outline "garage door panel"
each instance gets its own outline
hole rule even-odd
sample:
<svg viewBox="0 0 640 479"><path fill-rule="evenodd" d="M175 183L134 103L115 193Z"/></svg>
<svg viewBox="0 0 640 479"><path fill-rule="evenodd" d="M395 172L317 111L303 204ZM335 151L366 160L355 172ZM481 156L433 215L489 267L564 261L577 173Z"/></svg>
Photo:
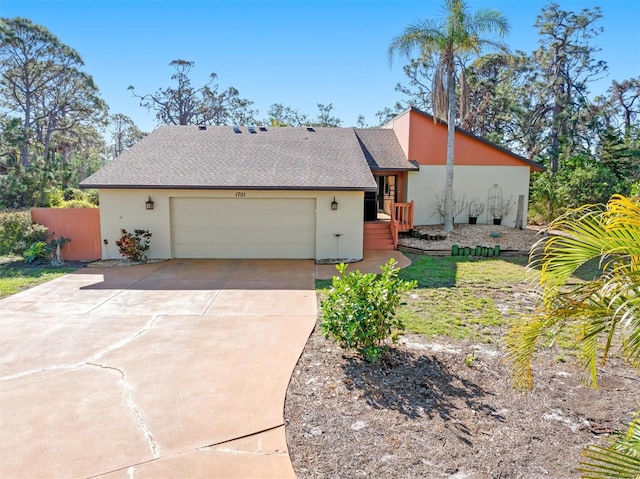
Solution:
<svg viewBox="0 0 640 479"><path fill-rule="evenodd" d="M267 199L203 198L171 198L171 221L173 256L180 258L315 258L315 199L295 199L273 198Z"/></svg>

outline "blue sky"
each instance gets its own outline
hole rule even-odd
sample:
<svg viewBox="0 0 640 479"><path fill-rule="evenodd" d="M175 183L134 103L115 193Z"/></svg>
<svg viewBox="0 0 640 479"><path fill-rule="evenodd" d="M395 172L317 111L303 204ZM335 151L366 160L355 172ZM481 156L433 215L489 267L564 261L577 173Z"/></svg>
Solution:
<svg viewBox="0 0 640 479"><path fill-rule="evenodd" d="M211 71L219 74L218 82L223 89L231 85L239 89L241 96L253 101L261 119L267 117L267 109L273 103L282 103L312 115L317 113L316 103L333 103L335 115L343 120L343 126L354 126L360 113L371 126L376 123L375 113L401 98L394 90L396 83L405 79L402 73L403 58L397 58L390 69L387 54L388 43L407 25L421 19L436 19L442 15L442 0L282 0L278 1L184 0L0 0L0 17L22 16L46 27L65 43L78 51L86 62L85 70L93 76L112 113L123 113L131 117L142 130L151 131L156 124L153 114L146 111L126 88L134 84L138 93L148 93L167 86L172 72L168 62L177 58L196 61L192 77L195 86L203 84ZM604 16L598 24L606 30L593 41L602 49L597 56L609 64L609 76L593 87L593 93L602 93L614 78L619 81L640 75L640 0L558 0L562 9L575 11L600 5ZM469 9L498 8L510 20L511 32L505 41L511 48L530 52L537 47L538 37L533 25L537 15L548 2L541 0L468 0Z"/></svg>

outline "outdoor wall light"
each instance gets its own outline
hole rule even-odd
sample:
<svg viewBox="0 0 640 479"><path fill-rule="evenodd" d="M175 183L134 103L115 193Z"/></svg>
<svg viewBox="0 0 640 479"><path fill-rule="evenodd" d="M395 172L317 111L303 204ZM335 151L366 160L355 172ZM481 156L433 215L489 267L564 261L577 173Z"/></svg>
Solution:
<svg viewBox="0 0 640 479"><path fill-rule="evenodd" d="M148 199L145 204L146 208L146 210L153 210L154 208L154 203L150 196L148 196Z"/></svg>
<svg viewBox="0 0 640 479"><path fill-rule="evenodd" d="M332 202L331 203L331 210L336 211L334 210L338 210L338 202L336 200L335 195L334 198Z"/></svg>

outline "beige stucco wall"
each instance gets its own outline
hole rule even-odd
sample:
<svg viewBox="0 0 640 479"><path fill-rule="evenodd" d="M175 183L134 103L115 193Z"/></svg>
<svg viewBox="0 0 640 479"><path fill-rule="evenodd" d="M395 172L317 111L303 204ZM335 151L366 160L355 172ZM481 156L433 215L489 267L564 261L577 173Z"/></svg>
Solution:
<svg viewBox="0 0 640 479"><path fill-rule="evenodd" d="M505 201L510 199L511 207L509 215L503 219L502 224L515 227L519 194L524 196L524 218L526 224L530 167L526 166L454 166L454 190L456 200L461 200L464 195L467 203L475 198L486 204L484 212L478 219L479 224L493 223L493 219L486 205L488 200L489 191L496 183L502 190L502 196ZM446 175L446 166L422 166L420 172L408 172L408 182L407 189L408 201L414 200L415 204L414 221L416 225L439 224L442 220L435 207L436 197L443 194ZM455 223L468 223L468 216L466 209L455 218Z"/></svg>
<svg viewBox="0 0 640 479"><path fill-rule="evenodd" d="M100 212L102 237L109 242L102 246L103 259L120 257L115 241L119 238L121 229L147 229L153 234L149 258L171 258L170 198L186 197L234 198L241 202L243 198L311 198L316 200L316 259L331 258L335 257L361 259L363 255L363 192L288 191L236 190L170 190L138 189L100 189ZM154 200L154 209L149 211L144 208L149 195ZM337 211L332 211L330 206L335 196L339 206ZM278 217L278 211L273 211L274 222ZM341 234L338 245L335 235L337 233Z"/></svg>

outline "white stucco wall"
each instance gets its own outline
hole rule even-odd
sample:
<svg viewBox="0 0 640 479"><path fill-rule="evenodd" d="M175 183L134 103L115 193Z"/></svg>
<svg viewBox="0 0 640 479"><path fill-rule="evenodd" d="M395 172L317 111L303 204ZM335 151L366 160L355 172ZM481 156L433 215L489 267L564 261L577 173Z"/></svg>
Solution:
<svg viewBox="0 0 640 479"><path fill-rule="evenodd" d="M510 200L511 205L510 214L501 220L503 225L515 227L517 212L518 196L524 194L524 220L526 225L530 168L526 166L454 166L454 190L456 200L461 200L464 196L467 203L475 198L486 205L484 212L478 219L479 224L493 224L493 218L488 210L487 203L490 189L496 184L501 188L503 200ZM443 222L435 207L437 196L441 196L444 190L446 175L446 166L439 166L423 165L419 172L408 172L407 193L408 201L414 200L414 221L415 225L439 224ZM468 223L468 216L466 209L455 218L455 223Z"/></svg>
<svg viewBox="0 0 640 479"><path fill-rule="evenodd" d="M233 198L240 202L244 198L310 198L316 201L316 259L331 258L348 258L361 259L363 255L363 192L290 191L236 190L183 190L139 189L100 189L100 210L102 239L109 242L102 246L103 259L120 257L115 241L120 237L120 230L147 229L153 234L149 258L171 258L170 198L204 197L215 198ZM144 208L149 195L154 202L154 209L149 211ZM334 196L339 205L338 211L332 211L330 206ZM278 211L273 211L274 222L278 220ZM340 239L336 240L335 234L341 234Z"/></svg>

